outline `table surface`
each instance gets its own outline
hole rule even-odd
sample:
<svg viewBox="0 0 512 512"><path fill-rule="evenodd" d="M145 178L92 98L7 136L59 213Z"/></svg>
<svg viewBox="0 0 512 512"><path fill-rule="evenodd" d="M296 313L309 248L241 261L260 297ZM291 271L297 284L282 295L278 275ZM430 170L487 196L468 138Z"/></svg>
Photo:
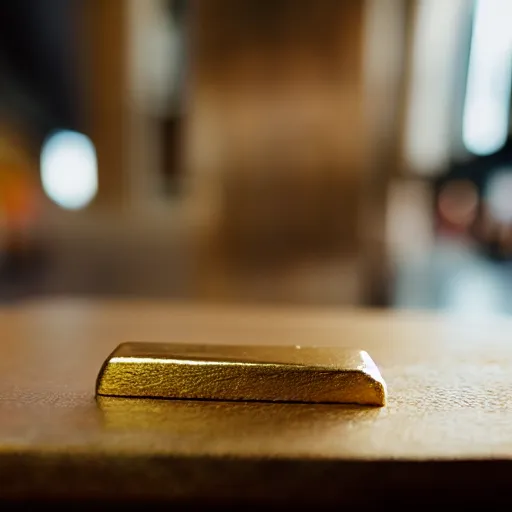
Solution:
<svg viewBox="0 0 512 512"><path fill-rule="evenodd" d="M374 496L391 491L400 493L404 485L416 492L449 489L487 488L482 476L483 467L492 468L493 486L508 485L506 475L512 468L512 321L505 318L450 317L416 313L353 310L215 306L163 302L62 300L45 302L29 302L0 310L0 497L68 496L155 498L185 500L200 497L215 499L312 499L311 489L323 499L347 499L347 491L374 489ZM354 347L367 350L379 366L389 388L388 406L381 408L320 404L250 403L107 398L94 399L95 378L104 359L122 341L141 341L230 344L280 344Z"/></svg>

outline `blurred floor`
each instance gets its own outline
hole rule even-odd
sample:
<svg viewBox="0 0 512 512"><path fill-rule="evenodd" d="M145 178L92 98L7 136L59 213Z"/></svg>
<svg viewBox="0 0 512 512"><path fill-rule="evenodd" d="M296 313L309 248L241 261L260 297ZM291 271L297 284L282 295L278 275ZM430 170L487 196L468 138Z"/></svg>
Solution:
<svg viewBox="0 0 512 512"><path fill-rule="evenodd" d="M422 259L405 261L396 266L393 293L392 306L397 308L441 310L466 316L475 316L498 314L512 314L512 302L509 297L512 289L512 263L494 262L488 259L467 241L440 238L429 253Z"/></svg>

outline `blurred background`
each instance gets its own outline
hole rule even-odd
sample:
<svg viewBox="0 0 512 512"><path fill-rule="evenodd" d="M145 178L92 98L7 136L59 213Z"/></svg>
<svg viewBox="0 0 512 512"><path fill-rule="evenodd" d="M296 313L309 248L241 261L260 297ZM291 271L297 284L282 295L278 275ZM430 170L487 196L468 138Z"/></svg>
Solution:
<svg viewBox="0 0 512 512"><path fill-rule="evenodd" d="M164 297L195 300L440 309L469 315L512 312L512 147L510 135L512 68L512 0L17 0L0 6L0 302L9 303L29 297L69 296Z"/></svg>

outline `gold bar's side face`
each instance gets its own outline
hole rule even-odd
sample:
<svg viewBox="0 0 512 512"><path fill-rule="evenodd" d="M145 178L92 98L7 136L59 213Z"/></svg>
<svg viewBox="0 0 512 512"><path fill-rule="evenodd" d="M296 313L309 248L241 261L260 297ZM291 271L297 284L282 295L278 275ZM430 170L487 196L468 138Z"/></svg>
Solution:
<svg viewBox="0 0 512 512"><path fill-rule="evenodd" d="M121 345L107 360L99 374L97 384L97 394L109 396L226 400L338 403L349 403L380 406L385 405L386 387L378 369L366 352L342 349L301 348L293 347L255 347L201 346L131 343Z"/></svg>

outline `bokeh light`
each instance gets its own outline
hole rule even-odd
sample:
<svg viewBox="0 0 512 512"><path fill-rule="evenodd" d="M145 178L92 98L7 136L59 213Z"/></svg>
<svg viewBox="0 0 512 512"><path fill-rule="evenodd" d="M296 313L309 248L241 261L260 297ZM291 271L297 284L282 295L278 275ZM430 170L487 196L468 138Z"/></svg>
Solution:
<svg viewBox="0 0 512 512"><path fill-rule="evenodd" d="M41 155L41 176L43 188L48 197L59 206L65 209L75 210L83 208L89 204L97 194L98 184L96 151L92 142L88 137L78 132L63 130L52 134L44 143Z"/></svg>
<svg viewBox="0 0 512 512"><path fill-rule="evenodd" d="M476 186L470 180L454 180L447 183L439 193L438 206L439 213L443 219L453 225L460 227L468 227L476 218L479 199Z"/></svg>

